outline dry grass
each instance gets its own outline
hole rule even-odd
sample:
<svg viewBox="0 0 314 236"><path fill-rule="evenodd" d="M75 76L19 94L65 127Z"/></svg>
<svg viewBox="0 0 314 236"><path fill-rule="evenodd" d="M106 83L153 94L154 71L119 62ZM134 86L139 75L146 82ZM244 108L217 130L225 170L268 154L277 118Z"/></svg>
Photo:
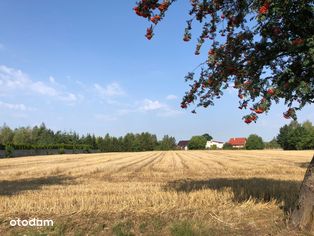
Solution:
<svg viewBox="0 0 314 236"><path fill-rule="evenodd" d="M202 235L296 235L297 233L288 230L285 224L290 209L296 200L299 186L305 172L307 164L313 155L312 151L173 151L167 152L120 153L43 156L0 160L0 235L24 233L47 232L51 235L113 235ZM25 219L32 217L53 219L56 225L52 228L40 229L9 228L9 219L18 217Z"/></svg>

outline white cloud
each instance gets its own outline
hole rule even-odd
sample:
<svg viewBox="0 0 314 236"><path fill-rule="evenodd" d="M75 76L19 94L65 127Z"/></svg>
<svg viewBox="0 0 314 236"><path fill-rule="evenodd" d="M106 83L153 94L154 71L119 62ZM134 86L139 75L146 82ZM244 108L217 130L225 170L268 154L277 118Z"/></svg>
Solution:
<svg viewBox="0 0 314 236"><path fill-rule="evenodd" d="M30 79L28 75L24 73L20 70L8 67L4 65L0 65L0 93L10 93L18 90L27 93L31 92L39 95L44 96L53 97L59 100L70 102L74 102L78 100L77 96L71 93L64 91L60 91L60 89L57 89L52 86L45 83L41 81L34 81ZM48 80L56 86L56 81L51 75Z"/></svg>
<svg viewBox="0 0 314 236"><path fill-rule="evenodd" d="M26 74L25 74L20 70L18 70L4 66L5 65L0 65L0 89L6 91L6 90L21 89L25 88L31 81Z"/></svg>
<svg viewBox="0 0 314 236"><path fill-rule="evenodd" d="M142 101L142 107L141 105L140 110L146 111L150 111L157 110L167 107L165 106L167 105L163 104L157 100L155 101L153 101L149 99L144 99L143 103Z"/></svg>
<svg viewBox="0 0 314 236"><path fill-rule="evenodd" d="M29 86L33 92L34 91L36 93L49 96L58 96L58 92L54 88L47 85L40 81L38 82L32 82Z"/></svg>
<svg viewBox="0 0 314 236"><path fill-rule="evenodd" d="M167 96L166 99L169 100L176 100L178 97L175 95L171 94Z"/></svg>
<svg viewBox="0 0 314 236"><path fill-rule="evenodd" d="M20 111L22 111L35 110L33 109L28 107L23 104L16 104L8 103L0 101L0 108L5 109Z"/></svg>
<svg viewBox="0 0 314 236"><path fill-rule="evenodd" d="M111 97L124 95L125 93L124 91L118 83L114 82L115 83L108 84L108 85L104 87L96 83L95 82L94 87L100 96L105 97Z"/></svg>
<svg viewBox="0 0 314 236"><path fill-rule="evenodd" d="M146 112L149 112L156 111L158 116L164 117L168 117L175 116L182 113L181 111L174 109L168 105L160 102L161 101L155 100L155 101L148 99L144 99L140 106L138 110Z"/></svg>
<svg viewBox="0 0 314 236"><path fill-rule="evenodd" d="M79 98L80 97L81 99L84 97L80 96L78 98L78 96L74 95L76 94L70 93L66 93L68 94L65 94L61 96L59 96L59 99L65 101L70 102L74 102L78 101Z"/></svg>

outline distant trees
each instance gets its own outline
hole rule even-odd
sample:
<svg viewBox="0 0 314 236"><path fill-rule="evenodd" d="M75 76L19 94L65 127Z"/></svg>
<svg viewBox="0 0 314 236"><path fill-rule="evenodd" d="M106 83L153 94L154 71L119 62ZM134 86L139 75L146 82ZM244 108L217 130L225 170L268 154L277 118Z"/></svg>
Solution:
<svg viewBox="0 0 314 236"><path fill-rule="evenodd" d="M161 141L159 143L159 148L157 149L162 150L172 150L176 149L176 142L175 138L167 135L165 135Z"/></svg>
<svg viewBox="0 0 314 236"><path fill-rule="evenodd" d="M207 140L204 136L193 136L189 142L188 147L191 150L198 150L205 149L206 144Z"/></svg>
<svg viewBox="0 0 314 236"><path fill-rule="evenodd" d="M40 126L28 127L21 127L13 130L5 124L0 128L0 149L5 149L5 145L15 149L83 149L87 151L91 149L99 150L103 152L123 152L141 151L164 150L172 150L176 149L176 141L174 137L166 135L159 142L156 135L145 132L138 134L129 133L122 137L114 137L107 134L103 137L97 137L91 134L83 135L81 136L75 132L66 132L58 131L54 132L53 130L47 128L43 122Z"/></svg>
<svg viewBox="0 0 314 236"><path fill-rule="evenodd" d="M23 128L16 129L14 132L13 140L13 144L18 145L28 144L32 144L32 130L30 128L26 128L22 127Z"/></svg>
<svg viewBox="0 0 314 236"><path fill-rule="evenodd" d="M314 149L314 128L311 122L307 121L302 124L300 124L296 121L292 121L289 125L286 125L281 128L277 137L277 141L284 150L297 150L310 149Z"/></svg>
<svg viewBox="0 0 314 236"><path fill-rule="evenodd" d="M212 136L207 133L203 134L202 136L206 138L207 141L210 141L214 138Z"/></svg>
<svg viewBox="0 0 314 236"><path fill-rule="evenodd" d="M263 143L265 144L265 149L280 149L281 147L279 143L277 142L276 138L273 138L271 141Z"/></svg>
<svg viewBox="0 0 314 236"><path fill-rule="evenodd" d="M248 137L245 147L247 150L253 150L264 149L265 146L264 145L263 139L259 136L255 134L252 134Z"/></svg>
<svg viewBox="0 0 314 236"><path fill-rule="evenodd" d="M10 127L8 127L5 123L0 129L0 142L1 144L6 145L13 143L13 140L14 134Z"/></svg>

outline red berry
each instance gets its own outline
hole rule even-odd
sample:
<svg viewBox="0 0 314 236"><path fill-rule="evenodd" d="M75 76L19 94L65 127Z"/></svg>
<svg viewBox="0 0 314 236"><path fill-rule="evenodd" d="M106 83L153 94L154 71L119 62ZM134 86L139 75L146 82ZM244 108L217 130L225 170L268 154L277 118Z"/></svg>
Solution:
<svg viewBox="0 0 314 236"><path fill-rule="evenodd" d="M261 108L259 106L256 110L255 108L255 112L258 114L260 114L264 112L265 111Z"/></svg>
<svg viewBox="0 0 314 236"><path fill-rule="evenodd" d="M271 88L267 90L267 94L272 95L276 94L275 93L275 90L272 88Z"/></svg>
<svg viewBox="0 0 314 236"><path fill-rule="evenodd" d="M252 122L252 120L249 116L248 118L245 118L244 122L248 124Z"/></svg>

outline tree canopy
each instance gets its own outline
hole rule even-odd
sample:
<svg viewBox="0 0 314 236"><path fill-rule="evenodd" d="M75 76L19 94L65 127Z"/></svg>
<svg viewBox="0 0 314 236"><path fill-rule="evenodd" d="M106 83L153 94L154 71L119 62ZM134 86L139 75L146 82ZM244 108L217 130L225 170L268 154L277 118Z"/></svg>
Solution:
<svg viewBox="0 0 314 236"><path fill-rule="evenodd" d="M259 136L255 134L253 134L249 136L246 143L245 148L248 150L255 150L264 149L265 146L262 138Z"/></svg>
<svg viewBox="0 0 314 236"><path fill-rule="evenodd" d="M300 124L296 121L292 121L289 125L286 125L281 128L277 137L277 141L281 146L284 150L295 150L314 149L314 127L311 122L307 121L302 124Z"/></svg>
<svg viewBox="0 0 314 236"><path fill-rule="evenodd" d="M72 149L80 147L88 148L102 151L103 152L143 151L162 150L172 150L176 149L176 141L174 137L166 135L161 140L157 140L157 136L148 132L144 132L136 134L132 133L127 133L126 135L119 137L115 137L108 134L101 136L96 136L93 134L80 135L76 132L54 131L48 128L43 123L39 126L29 127L21 127L12 129L6 125L0 126L0 150L5 148L5 146L11 146L17 149L51 149L65 147Z"/></svg>
<svg viewBox="0 0 314 236"><path fill-rule="evenodd" d="M207 141L210 141L214 138L212 136L207 133L203 134L202 136L206 138Z"/></svg>
<svg viewBox="0 0 314 236"><path fill-rule="evenodd" d="M189 142L188 147L191 150L200 150L205 149L206 143L207 141L205 137L203 136L193 136Z"/></svg>
<svg viewBox="0 0 314 236"><path fill-rule="evenodd" d="M239 99L239 108L251 110L243 118L246 123L256 122L259 115L268 112L273 102L284 101L288 109L283 113L283 117L296 119L296 111L302 109L305 105L314 103L314 0L279 0L275 1L261 0L189 0L191 7L189 13L190 17L187 21L187 26L184 31L183 40L187 42L192 39L193 23L196 21L202 25L202 31L197 39L195 54L199 55L203 50L208 53L207 60L203 62L195 69L187 74L185 79L190 82L190 90L186 92L181 104L181 108L186 108L193 103L198 107L206 107L214 105L214 100L221 97L226 89L232 87L237 90ZM146 37L150 40L154 35L154 28L165 16L168 10L177 0L143 0L136 3L134 10L136 14L149 20L151 24L146 33ZM195 114L195 108L191 111Z"/></svg>

